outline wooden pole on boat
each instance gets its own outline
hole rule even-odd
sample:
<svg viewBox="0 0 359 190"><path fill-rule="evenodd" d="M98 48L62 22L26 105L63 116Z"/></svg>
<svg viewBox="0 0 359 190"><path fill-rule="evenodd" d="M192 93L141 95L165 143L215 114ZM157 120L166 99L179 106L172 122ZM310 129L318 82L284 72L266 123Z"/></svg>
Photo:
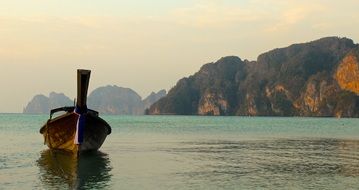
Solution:
<svg viewBox="0 0 359 190"><path fill-rule="evenodd" d="M86 106L88 89L89 84L90 76L91 71L89 70L78 69L77 72L77 101L76 105L79 109L84 110L88 109L87 108Z"/></svg>

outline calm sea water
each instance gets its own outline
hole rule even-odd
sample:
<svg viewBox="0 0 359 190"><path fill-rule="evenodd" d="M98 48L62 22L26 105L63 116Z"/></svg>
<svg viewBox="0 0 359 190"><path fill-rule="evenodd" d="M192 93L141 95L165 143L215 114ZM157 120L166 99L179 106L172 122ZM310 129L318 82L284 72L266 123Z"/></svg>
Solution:
<svg viewBox="0 0 359 190"><path fill-rule="evenodd" d="M81 155L79 165L71 155L61 152L50 151L43 143L42 137L38 132L41 125L47 120L48 115L0 114L0 189L359 189L359 119L311 118L236 117L161 116L103 116L112 126L112 133L106 140L99 152Z"/></svg>

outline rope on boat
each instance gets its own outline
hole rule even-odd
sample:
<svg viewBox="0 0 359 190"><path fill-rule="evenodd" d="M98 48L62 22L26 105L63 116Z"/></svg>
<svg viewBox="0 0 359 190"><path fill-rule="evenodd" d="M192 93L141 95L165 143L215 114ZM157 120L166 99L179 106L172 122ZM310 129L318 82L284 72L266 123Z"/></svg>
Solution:
<svg viewBox="0 0 359 190"><path fill-rule="evenodd" d="M85 113L87 112L87 108L86 106L83 108L76 107L73 112L79 116L77 121L75 137L74 142L74 144L82 144L83 142L84 135L85 117Z"/></svg>

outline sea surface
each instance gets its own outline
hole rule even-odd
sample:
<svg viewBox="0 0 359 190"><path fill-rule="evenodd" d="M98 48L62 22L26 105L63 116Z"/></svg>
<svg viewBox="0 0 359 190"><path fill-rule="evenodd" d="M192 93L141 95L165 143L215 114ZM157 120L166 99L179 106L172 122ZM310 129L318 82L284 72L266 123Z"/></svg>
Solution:
<svg viewBox="0 0 359 190"><path fill-rule="evenodd" d="M72 154L50 150L43 144L43 138L39 133L40 126L48 119L47 115L0 114L0 189L155 189L274 189L359 189L359 119L316 118L248 117L212 117L190 116L102 116L112 127L112 134L108 136L100 151L81 155L78 163Z"/></svg>

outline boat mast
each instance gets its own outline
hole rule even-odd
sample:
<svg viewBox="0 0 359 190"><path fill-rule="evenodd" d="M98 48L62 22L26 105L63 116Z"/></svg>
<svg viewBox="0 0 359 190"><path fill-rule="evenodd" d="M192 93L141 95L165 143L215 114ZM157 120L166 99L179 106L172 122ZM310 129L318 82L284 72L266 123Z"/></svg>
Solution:
<svg viewBox="0 0 359 190"><path fill-rule="evenodd" d="M87 103L86 105L87 100L87 96L89 83L91 71L89 70L78 69L77 72L77 100L76 104L77 110L78 108L80 112L86 112L87 108Z"/></svg>

